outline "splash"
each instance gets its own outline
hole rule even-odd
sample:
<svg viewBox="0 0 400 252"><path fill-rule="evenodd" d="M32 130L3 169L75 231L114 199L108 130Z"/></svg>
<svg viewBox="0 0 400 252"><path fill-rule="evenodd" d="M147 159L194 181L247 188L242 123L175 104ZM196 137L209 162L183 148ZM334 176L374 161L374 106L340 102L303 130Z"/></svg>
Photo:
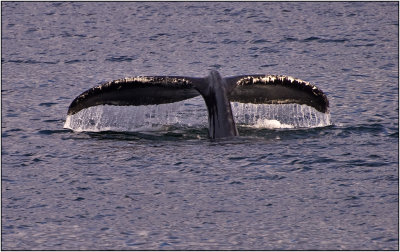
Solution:
<svg viewBox="0 0 400 252"><path fill-rule="evenodd" d="M200 96L187 100L174 103L157 105L137 106L98 106L92 107L82 110L76 114L67 116L64 127L77 132L97 132L106 131L129 132L152 131L159 131L164 129L168 126L199 128L204 128L208 127L208 117L206 107ZM254 128L265 128L269 129L284 128L305 128L322 127L330 125L330 115L319 112L309 106L293 104L272 105L264 104L253 104L232 102L232 108L235 121L237 125Z"/></svg>
<svg viewBox="0 0 400 252"><path fill-rule="evenodd" d="M322 113L306 105L292 104L255 104L232 102L232 108L235 120L238 125L257 128L267 128L271 129L278 128L306 128L323 127L331 125L330 118L330 114Z"/></svg>
<svg viewBox="0 0 400 252"><path fill-rule="evenodd" d="M206 109L200 109L195 100L199 98L193 98L189 100L173 103L157 105L135 106L109 106L109 105L90 107L80 111L73 115L68 115L65 122L64 127L77 132L95 132L108 131L127 132L150 131L156 131L161 130L167 125L172 125L194 127L206 127L207 123L207 113Z"/></svg>

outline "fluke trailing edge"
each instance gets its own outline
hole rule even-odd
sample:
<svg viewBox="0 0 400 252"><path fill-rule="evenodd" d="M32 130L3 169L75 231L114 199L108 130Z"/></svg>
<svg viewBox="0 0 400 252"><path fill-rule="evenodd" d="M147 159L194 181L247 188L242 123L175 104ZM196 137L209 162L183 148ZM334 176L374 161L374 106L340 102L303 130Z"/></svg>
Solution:
<svg viewBox="0 0 400 252"><path fill-rule="evenodd" d="M224 78L216 71L211 71L207 77L199 78L176 76L150 76L127 78L111 81L89 89L74 99L69 108L68 115L72 115L86 108L99 105L134 106L173 103L202 95L208 109L209 137L216 138L236 136L238 132L233 117L230 102L235 102L261 104L287 104L292 103L308 105L323 113L329 113L329 103L325 94L317 87L307 82L287 76L267 75L244 75Z"/></svg>

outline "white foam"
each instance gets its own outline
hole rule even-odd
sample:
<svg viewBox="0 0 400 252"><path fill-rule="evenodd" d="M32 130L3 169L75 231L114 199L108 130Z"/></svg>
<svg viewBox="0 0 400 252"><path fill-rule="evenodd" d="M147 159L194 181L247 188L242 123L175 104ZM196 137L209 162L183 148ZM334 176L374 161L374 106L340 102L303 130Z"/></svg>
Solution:
<svg viewBox="0 0 400 252"><path fill-rule="evenodd" d="M252 125L247 126L253 128L260 128L275 129L280 128L278 129L293 128L295 127L292 125L281 123L280 121L272 119L273 120L265 119L258 119L256 123Z"/></svg>

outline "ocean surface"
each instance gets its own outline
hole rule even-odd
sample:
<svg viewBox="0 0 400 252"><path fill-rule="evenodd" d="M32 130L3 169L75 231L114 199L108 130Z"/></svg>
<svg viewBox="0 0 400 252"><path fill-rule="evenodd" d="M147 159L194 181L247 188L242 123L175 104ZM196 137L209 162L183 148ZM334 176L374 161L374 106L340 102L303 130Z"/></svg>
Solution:
<svg viewBox="0 0 400 252"><path fill-rule="evenodd" d="M399 250L399 70L399 2L71 2L2 2L1 107L1 160L2 198L1 245L4 250L351 250ZM240 137L211 141L207 136L207 111L201 97L171 105L147 107L96 107L89 111L94 117L89 119L82 116L78 126L67 125L67 110L73 99L84 91L102 82L140 75L175 75L201 77L208 75L210 70L217 70L224 76L251 74L279 74L291 76L313 83L325 92L330 102L330 115L322 120L307 107L295 105L255 106L233 104Z"/></svg>

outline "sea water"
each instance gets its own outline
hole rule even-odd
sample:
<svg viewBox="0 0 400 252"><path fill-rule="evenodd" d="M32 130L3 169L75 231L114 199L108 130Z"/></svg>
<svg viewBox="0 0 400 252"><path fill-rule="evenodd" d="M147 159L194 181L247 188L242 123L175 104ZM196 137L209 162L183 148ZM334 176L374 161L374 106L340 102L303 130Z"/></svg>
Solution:
<svg viewBox="0 0 400 252"><path fill-rule="evenodd" d="M2 2L2 249L9 250L398 250L398 36L398 3L394 2ZM128 107L107 106L92 108L73 118L67 116L68 107L74 98L86 90L103 82L128 77L152 75L207 76L210 70L218 70L223 77L247 74L274 74L291 76L313 83L325 92L330 102L330 115L321 115L303 105L254 105L231 103L240 137L217 140L207 139L207 110L201 97L166 106Z"/></svg>

